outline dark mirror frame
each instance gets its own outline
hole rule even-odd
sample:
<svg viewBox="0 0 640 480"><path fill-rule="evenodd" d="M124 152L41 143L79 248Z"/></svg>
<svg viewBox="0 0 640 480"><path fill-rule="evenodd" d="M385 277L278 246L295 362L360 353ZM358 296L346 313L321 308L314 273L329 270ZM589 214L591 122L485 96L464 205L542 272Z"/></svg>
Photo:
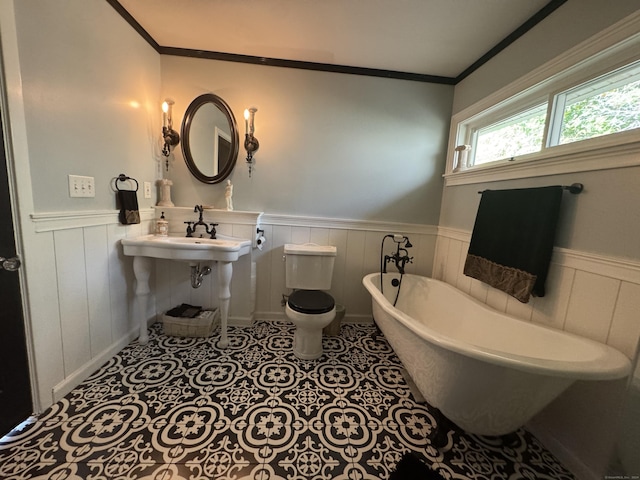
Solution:
<svg viewBox="0 0 640 480"><path fill-rule="evenodd" d="M221 98L214 94L208 93L196 97L187 108L183 121L181 131L182 142L181 142L184 159L187 166L193 176L203 183L214 184L219 183L226 179L234 169L237 159L239 147L239 140L236 121L232 111L225 101ZM223 168L217 175L211 176L207 176L200 171L192 155L190 145L190 132L193 119L199 108L208 103L214 104L225 116L229 124L231 132L231 145L228 159Z"/></svg>

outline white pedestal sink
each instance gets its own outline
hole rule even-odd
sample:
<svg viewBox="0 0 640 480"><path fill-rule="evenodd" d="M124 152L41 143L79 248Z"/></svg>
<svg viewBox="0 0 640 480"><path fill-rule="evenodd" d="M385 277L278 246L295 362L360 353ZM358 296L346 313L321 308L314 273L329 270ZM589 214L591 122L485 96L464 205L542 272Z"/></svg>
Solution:
<svg viewBox="0 0 640 480"><path fill-rule="evenodd" d="M192 265L202 262L218 262L218 277L221 323L221 334L219 346L225 349L228 345L227 330L228 312L230 297L230 286L233 268L232 263L240 257L249 253L251 249L251 241L220 235L218 239L178 237L172 236L165 237L153 235L146 235L134 238L126 238L121 240L125 256L134 256L133 267L136 280L136 297L138 309L137 313L140 326L139 342L145 345L148 341L146 314L150 290L149 283L153 258L167 259L186 262Z"/></svg>

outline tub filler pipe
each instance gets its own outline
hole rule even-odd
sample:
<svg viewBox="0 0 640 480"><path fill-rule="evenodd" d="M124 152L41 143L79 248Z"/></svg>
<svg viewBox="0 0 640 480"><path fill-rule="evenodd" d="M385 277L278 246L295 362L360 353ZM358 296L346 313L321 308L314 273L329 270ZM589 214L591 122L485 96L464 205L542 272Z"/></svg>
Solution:
<svg viewBox="0 0 640 480"><path fill-rule="evenodd" d="M395 306L398 299L403 276L405 272L405 265L408 263L412 263L414 257L409 257L407 249L412 247L408 237L400 234L388 234L383 237L381 244L380 257L380 271L381 279L387 272L387 264L393 261L400 275L400 279L392 279L392 286L397 287L397 290L395 300L393 304ZM391 255L385 255L383 254L385 240L391 237L396 244L396 252ZM381 292L384 293L382 283L381 284Z"/></svg>
<svg viewBox="0 0 640 480"><path fill-rule="evenodd" d="M392 286L397 288L395 299L393 305L395 306L398 300L406 263L412 263L413 258L408 255L407 249L413 247L408 237L400 234L386 234L381 241L380 258L380 263L381 293L384 293L382 284L382 280L387 271L387 264L393 262L401 275L399 279L394 278L391 282ZM384 255L384 248L385 240L391 237L396 244L396 252L391 255ZM376 322L375 318L373 320L376 330L371 336L375 341L382 332Z"/></svg>

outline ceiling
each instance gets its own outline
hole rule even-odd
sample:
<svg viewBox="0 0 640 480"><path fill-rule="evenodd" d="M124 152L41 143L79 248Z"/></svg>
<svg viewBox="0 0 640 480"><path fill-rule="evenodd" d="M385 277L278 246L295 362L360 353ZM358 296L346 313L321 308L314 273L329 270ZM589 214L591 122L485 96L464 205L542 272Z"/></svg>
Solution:
<svg viewBox="0 0 640 480"><path fill-rule="evenodd" d="M456 83L480 64L552 12L567 0L237 0L108 0L161 53L213 58L334 71L333 67L348 67L361 72L349 72L401 78L405 75L426 81L439 79L445 83Z"/></svg>

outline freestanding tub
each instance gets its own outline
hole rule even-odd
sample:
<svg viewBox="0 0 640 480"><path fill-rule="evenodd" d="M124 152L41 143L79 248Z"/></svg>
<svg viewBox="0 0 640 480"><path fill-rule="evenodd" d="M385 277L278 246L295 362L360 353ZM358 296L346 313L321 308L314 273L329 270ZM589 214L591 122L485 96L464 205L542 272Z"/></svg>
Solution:
<svg viewBox="0 0 640 480"><path fill-rule="evenodd" d="M610 380L627 376L630 371L630 361L625 355L606 345L565 332L519 320L494 310L446 283L420 276L404 274L397 303L393 306L397 291L390 281L400 275L384 274L383 294L380 290L380 273L364 276L363 283L371 295L374 319L428 403L437 408L449 419L468 432L483 435L507 435L522 426L576 380Z"/></svg>

